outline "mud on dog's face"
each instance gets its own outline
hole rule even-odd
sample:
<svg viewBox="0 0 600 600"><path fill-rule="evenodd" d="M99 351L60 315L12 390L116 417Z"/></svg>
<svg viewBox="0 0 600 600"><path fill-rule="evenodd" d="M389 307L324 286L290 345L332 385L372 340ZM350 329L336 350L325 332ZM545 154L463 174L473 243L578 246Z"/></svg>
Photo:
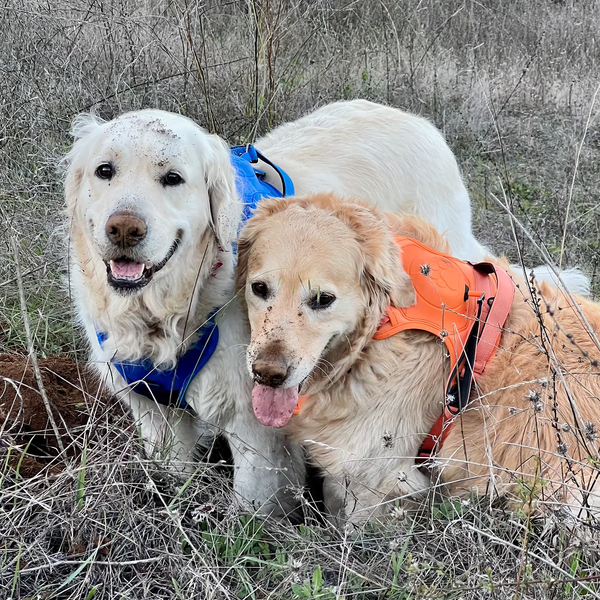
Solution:
<svg viewBox="0 0 600 600"><path fill-rule="evenodd" d="M174 256L184 247L194 246L210 227L224 248L230 243L235 219L233 180L228 152L221 140L208 134L188 118L161 111L149 110L126 114L110 122L102 123L88 115L80 118L73 129L77 140L68 158L70 163L66 181L67 208L85 240L89 252L105 264L107 284L121 293L135 293L149 284L163 269L167 271Z"/></svg>
<svg viewBox="0 0 600 600"><path fill-rule="evenodd" d="M361 327L367 311L374 304L386 306L394 293L405 294L406 282L391 235L380 222L376 232L372 227L374 220L372 215L360 205L354 207L356 214L343 220L339 216L313 205L292 200L264 202L243 233L239 243L238 286L243 287L251 329L251 342L247 351L247 366L256 384L253 395L255 414L264 425L282 426L287 423L296 405L299 391L307 380L328 373L331 357L342 347L347 350ZM363 243L362 234L370 235L371 243ZM409 282L408 295L412 298L412 287ZM357 228L353 230L352 223L355 216ZM374 249L376 256L369 252Z"/></svg>

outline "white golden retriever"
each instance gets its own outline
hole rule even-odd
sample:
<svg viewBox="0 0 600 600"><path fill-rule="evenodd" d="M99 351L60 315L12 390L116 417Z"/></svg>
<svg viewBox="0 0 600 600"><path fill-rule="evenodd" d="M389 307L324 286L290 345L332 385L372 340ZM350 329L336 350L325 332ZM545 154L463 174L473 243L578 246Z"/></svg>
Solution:
<svg viewBox="0 0 600 600"><path fill-rule="evenodd" d="M234 253L231 246L237 236L242 210L228 148L218 136L210 135L189 118L157 110L142 110L105 123L91 115L80 115L73 126L75 143L67 157L66 202L70 220L71 284L79 319L85 329L96 368L128 404L139 421L148 452L166 449L166 456L179 470L192 471L194 448L221 432L228 438L234 458L234 489L242 504L266 511L287 510L293 505L294 488L304 480L303 462L300 449L287 441L281 432L261 425L253 415L251 401L252 382L246 370L244 356L249 337L247 325L234 294ZM286 170L295 183L296 193L330 192L374 203L383 209L423 216L446 234L455 255L480 261L487 252L472 236L469 198L453 155L439 132L425 119L363 100L328 105L293 123L278 128L255 144L271 161ZM214 354L188 387L185 398L192 411L164 406L130 389L112 362L147 361L158 371L171 368L195 341L196 333L216 308L220 337ZM267 180L279 186L273 170L266 165Z"/></svg>

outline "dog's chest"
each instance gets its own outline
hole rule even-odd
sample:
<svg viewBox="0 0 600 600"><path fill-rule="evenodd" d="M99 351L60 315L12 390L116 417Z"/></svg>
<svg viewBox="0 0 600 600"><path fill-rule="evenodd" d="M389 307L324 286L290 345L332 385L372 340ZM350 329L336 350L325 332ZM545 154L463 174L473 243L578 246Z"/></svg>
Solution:
<svg viewBox="0 0 600 600"><path fill-rule="evenodd" d="M433 336L419 332L406 332L389 339L376 342L340 383L310 399L306 411L293 418L288 429L292 436L307 447L315 462L332 472L357 474L369 469L384 470L389 466L388 460L413 462L424 437L438 417L443 407L445 382L448 367L444 349Z"/></svg>
<svg viewBox="0 0 600 600"><path fill-rule="evenodd" d="M216 422L225 427L233 414L240 411L245 412L251 411L250 401L252 385L252 381L246 369L244 349L249 340L249 335L240 311L233 305L226 315L219 323L219 342L213 355L201 372L196 376L190 385L188 393L188 402L197 413L200 419Z"/></svg>
<svg viewBox="0 0 600 600"><path fill-rule="evenodd" d="M413 463L422 439L420 432L426 431L431 419L427 414L411 405L412 398L408 398L398 390L384 389L382 393L369 395L367 405L363 400L348 406L347 396L336 406L329 405L326 410L315 409L312 414L298 420L297 424L292 423L289 430L294 439L306 447L315 463L329 472L340 476L349 475L363 479L367 473L372 477L375 472L384 472L402 462ZM317 398L317 406L321 399Z"/></svg>

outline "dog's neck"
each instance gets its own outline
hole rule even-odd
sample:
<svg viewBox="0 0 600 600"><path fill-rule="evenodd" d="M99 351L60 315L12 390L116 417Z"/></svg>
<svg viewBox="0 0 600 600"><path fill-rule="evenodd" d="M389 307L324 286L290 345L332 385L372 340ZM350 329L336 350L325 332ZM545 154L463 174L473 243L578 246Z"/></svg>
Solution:
<svg viewBox="0 0 600 600"><path fill-rule="evenodd" d="M216 308L226 307L234 292L234 269L232 252L224 252L217 243L212 232L208 230L193 250L189 248L185 260L175 261L144 289L141 294L133 296L122 295L110 288L107 282L105 266L81 237L73 245L73 278L80 278L79 285L74 286L80 311L86 313L98 332L107 335L102 347L106 354L118 359L136 361L143 359L151 360L158 367L173 368L178 358L197 338L196 333Z"/></svg>

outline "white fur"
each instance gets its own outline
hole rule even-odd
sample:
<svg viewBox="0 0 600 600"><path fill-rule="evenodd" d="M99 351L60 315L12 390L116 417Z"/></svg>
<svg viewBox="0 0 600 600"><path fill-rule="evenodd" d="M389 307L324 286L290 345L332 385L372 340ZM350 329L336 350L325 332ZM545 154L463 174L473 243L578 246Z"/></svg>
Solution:
<svg viewBox="0 0 600 600"><path fill-rule="evenodd" d="M364 100L330 104L294 122L282 125L255 144L263 153L287 172L295 183L295 193L299 196L320 192L328 192L372 203L384 210L415 214L433 223L448 239L456 256L471 260L481 260L490 253L474 237L471 230L471 213L470 200L454 156L440 132L426 119Z"/></svg>
<svg viewBox="0 0 600 600"><path fill-rule="evenodd" d="M67 208L71 223L71 282L78 315L90 342L93 364L107 379L112 389L131 405L150 453L166 447L168 457L178 468L191 470L194 447L221 431L228 437L235 458L234 488L243 503L272 511L274 499L286 509L293 503L285 488L303 483L304 472L300 450L286 441L281 432L261 426L253 416L250 402L251 382L245 370L244 353L249 336L243 315L234 297L234 261L230 247L237 233L241 211L227 145L187 118L155 109L129 113L107 123L87 114L77 118L72 131L77 140L67 158L69 164L65 185ZM257 147L289 173L299 194L324 191L372 202L387 210L409 212L426 218L448 237L455 255L473 260L482 259L487 251L472 236L469 198L454 157L440 133L426 119L360 100L328 105L293 123L284 125L256 143ZM175 364L179 350L185 350L212 308L226 306L219 316L220 340L216 352L188 390L187 399L197 414L168 409L125 389L125 383L110 364L112 356L122 360L148 358L163 369ZM140 293L124 297L108 287L104 259L111 248L103 229L111 213L124 210L135 213L147 222L149 232L139 250L143 262L156 264L165 257L179 230L183 232L182 243L168 263ZM110 159L118 169L110 184L94 176L96 166ZM160 176L174 167L186 182L174 189L159 185ZM96 331L109 334L102 348L97 341ZM269 181L278 186L280 180L266 167ZM217 260L224 263L213 278L210 271Z"/></svg>

